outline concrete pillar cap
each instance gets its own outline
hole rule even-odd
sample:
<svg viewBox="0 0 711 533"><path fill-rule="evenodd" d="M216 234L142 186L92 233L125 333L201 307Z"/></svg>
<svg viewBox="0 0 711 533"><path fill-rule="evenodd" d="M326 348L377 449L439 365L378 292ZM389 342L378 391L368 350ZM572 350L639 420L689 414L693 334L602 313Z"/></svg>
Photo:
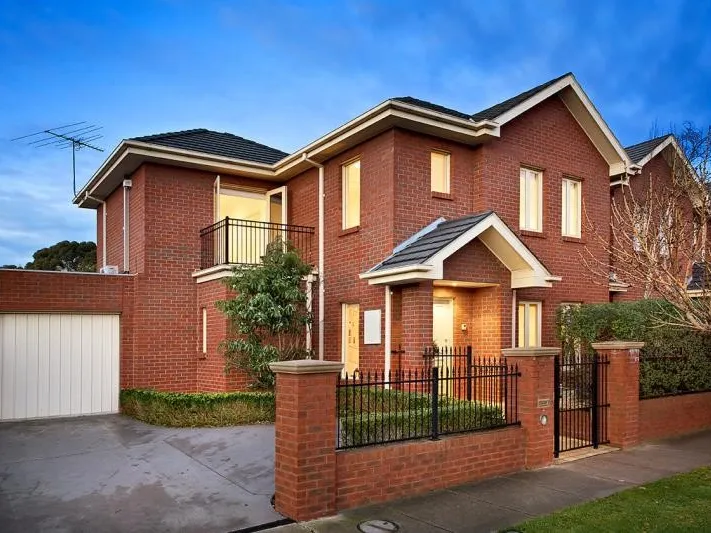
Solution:
<svg viewBox="0 0 711 533"><path fill-rule="evenodd" d="M552 356L556 356L561 352L561 348L555 347L520 347L516 348L502 349L502 354L506 357L531 357Z"/></svg>
<svg viewBox="0 0 711 533"><path fill-rule="evenodd" d="M591 344L592 348L596 350L622 350L639 349L643 348L645 344L644 342L630 341L605 341L603 342L597 342Z"/></svg>
<svg viewBox="0 0 711 533"><path fill-rule="evenodd" d="M270 369L277 374L281 373L286 374L313 374L336 373L340 372L344 368L344 363L329 361L303 359L305 360L296 360L276 362L269 364Z"/></svg>

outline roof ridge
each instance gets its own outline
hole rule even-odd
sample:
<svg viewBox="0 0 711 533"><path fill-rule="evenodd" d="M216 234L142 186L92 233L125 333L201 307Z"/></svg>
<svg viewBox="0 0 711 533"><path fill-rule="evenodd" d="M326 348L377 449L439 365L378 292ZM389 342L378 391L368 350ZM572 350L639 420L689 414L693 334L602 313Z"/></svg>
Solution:
<svg viewBox="0 0 711 533"><path fill-rule="evenodd" d="M182 136L190 134L206 132L211 131L204 128L193 128L193 129L165 132L135 137L131 137L130 140L141 140L150 139Z"/></svg>

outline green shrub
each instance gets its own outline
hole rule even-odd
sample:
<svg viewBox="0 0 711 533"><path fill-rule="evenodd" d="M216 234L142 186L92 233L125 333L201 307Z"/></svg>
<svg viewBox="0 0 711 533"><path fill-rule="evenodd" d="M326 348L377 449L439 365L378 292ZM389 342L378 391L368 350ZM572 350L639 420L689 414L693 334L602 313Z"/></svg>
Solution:
<svg viewBox="0 0 711 533"><path fill-rule="evenodd" d="M121 413L151 424L175 427L212 427L275 422L275 398L272 392L189 393L181 393L136 389L123 389L120 394Z"/></svg>
<svg viewBox="0 0 711 533"><path fill-rule="evenodd" d="M340 446L355 446L379 443L413 437L429 437L432 432L432 412L430 396L422 394L411 394L399 391L381 391L385 397L391 396L397 398L405 410L386 410L368 411L350 408L341 410L339 421ZM479 430L504 426L506 422L502 409L497 406L463 400L454 400L450 398L440 398L438 405L439 433L448 433ZM408 410L406 405L412 405Z"/></svg>
<svg viewBox="0 0 711 533"><path fill-rule="evenodd" d="M656 300L644 300L636 302L603 304L588 304L577 307L559 309L557 317L557 332L562 344L564 357L571 358L575 352L586 354L592 353L591 343L612 340L624 340L641 341L645 343L640 359L640 398L647 398L679 393L711 390L711 337L688 329L664 324L675 312L673 306L666 301Z"/></svg>

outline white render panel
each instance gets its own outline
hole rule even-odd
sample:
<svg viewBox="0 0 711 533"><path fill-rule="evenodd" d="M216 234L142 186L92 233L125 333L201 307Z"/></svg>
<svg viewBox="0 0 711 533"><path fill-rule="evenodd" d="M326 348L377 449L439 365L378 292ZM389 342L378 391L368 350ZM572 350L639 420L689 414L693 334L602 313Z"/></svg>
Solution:
<svg viewBox="0 0 711 533"><path fill-rule="evenodd" d="M102 314L32 313L0 313L0 420L10 420L110 413L118 413L119 379L119 316Z"/></svg>

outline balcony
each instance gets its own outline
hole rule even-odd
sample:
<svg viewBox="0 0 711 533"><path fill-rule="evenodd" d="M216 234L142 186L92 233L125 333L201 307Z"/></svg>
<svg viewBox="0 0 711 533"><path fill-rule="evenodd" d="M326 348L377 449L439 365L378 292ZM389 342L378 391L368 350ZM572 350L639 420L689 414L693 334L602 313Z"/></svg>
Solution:
<svg viewBox="0 0 711 533"><path fill-rule="evenodd" d="M291 243L300 254L303 260L309 264L314 264L312 245L313 236L315 231L313 227L238 219L227 217L200 231L201 251L201 269L206 269L221 265L255 265L260 263L268 245L278 239Z"/></svg>

